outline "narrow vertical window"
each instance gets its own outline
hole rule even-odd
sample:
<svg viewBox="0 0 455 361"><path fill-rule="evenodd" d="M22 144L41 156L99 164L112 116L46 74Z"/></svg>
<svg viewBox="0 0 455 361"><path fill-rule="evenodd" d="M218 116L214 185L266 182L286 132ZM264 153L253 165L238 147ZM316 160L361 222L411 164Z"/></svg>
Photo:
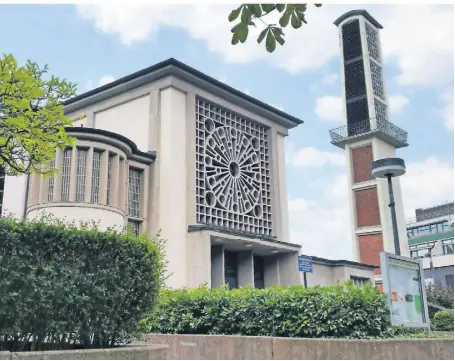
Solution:
<svg viewBox="0 0 455 361"><path fill-rule="evenodd" d="M128 226L136 236L139 236L140 230L140 222L129 220L128 222Z"/></svg>
<svg viewBox="0 0 455 361"><path fill-rule="evenodd" d="M129 180L128 203L128 215L135 217L140 217L140 206L141 184L141 172L135 169L129 168Z"/></svg>
<svg viewBox="0 0 455 361"><path fill-rule="evenodd" d="M97 203L98 201L99 194L100 178L100 170L101 156L101 152L97 151L94 151L93 155L92 170L91 203Z"/></svg>
<svg viewBox="0 0 455 361"><path fill-rule="evenodd" d="M65 149L63 156L62 178L61 199L62 202L66 202L69 201L70 180L71 168L72 148L67 148L69 149Z"/></svg>
<svg viewBox="0 0 455 361"><path fill-rule="evenodd" d="M54 193L54 176L52 176L48 178L48 201L51 202L53 201ZM50 163L50 169L54 168L55 166L55 159L53 159Z"/></svg>
<svg viewBox="0 0 455 361"><path fill-rule="evenodd" d="M111 204L111 187L112 169L112 165L113 157L109 155L108 160L107 181L107 187L106 204L109 205Z"/></svg>
<svg viewBox="0 0 455 361"><path fill-rule="evenodd" d="M76 202L82 202L84 201L85 189L85 180L86 168L87 150L79 149L77 155L77 167L76 190Z"/></svg>

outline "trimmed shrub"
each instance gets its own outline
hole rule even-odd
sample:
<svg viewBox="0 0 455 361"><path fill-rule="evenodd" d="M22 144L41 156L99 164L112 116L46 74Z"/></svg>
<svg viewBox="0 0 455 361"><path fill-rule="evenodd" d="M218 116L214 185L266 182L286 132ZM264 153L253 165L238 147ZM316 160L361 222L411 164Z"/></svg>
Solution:
<svg viewBox="0 0 455 361"><path fill-rule="evenodd" d="M440 311L435 314L434 318L431 323L431 326L433 330L438 331L453 331L454 329L454 315L452 312L444 311Z"/></svg>
<svg viewBox="0 0 455 361"><path fill-rule="evenodd" d="M149 239L144 235L136 237L129 232L110 230L104 232L98 231L95 224L65 225L59 221L46 217L33 222L21 221L10 218L0 218L0 348L12 351L74 348L110 347L127 342L137 335L139 320L152 311L162 285L165 265L162 240Z"/></svg>
<svg viewBox="0 0 455 361"><path fill-rule="evenodd" d="M192 290L163 290L157 308L147 319L151 333L206 334L242 335L295 337L340 337L357 338L382 337L389 329L389 313L385 305L383 293L372 285L361 287L354 286L350 281L343 285L325 287L315 286L306 289L300 286L266 288L261 290L248 287L240 289L230 290L225 288L209 289L203 287Z"/></svg>

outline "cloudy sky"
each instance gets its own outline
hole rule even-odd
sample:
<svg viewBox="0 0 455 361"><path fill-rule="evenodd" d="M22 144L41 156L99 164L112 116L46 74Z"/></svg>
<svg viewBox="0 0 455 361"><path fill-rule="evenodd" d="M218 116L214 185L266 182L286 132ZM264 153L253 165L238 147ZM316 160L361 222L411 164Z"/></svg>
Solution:
<svg viewBox="0 0 455 361"><path fill-rule="evenodd" d="M409 147L399 150L397 155L407 160L408 172L402 179L404 202L407 216L412 217L414 208L427 206L453 199L454 109L453 103L454 5L325 5L321 8L310 7L307 16L309 24L298 30L287 29L285 46L270 56L252 37L245 45L230 46L230 25L226 19L233 6L221 5L127 5L123 2L106 5L0 5L0 53L13 53L21 63L29 58L41 64L48 64L52 73L78 84L80 93L171 57L175 58L252 96L305 120L304 124L291 131L286 143L287 173L291 235L292 241L303 245L303 253L330 258L351 259L344 152L330 144L329 130L342 125L340 71L337 27L332 22L345 11L364 7L384 26L381 35L385 65L386 86L391 110L392 122L409 132Z"/></svg>

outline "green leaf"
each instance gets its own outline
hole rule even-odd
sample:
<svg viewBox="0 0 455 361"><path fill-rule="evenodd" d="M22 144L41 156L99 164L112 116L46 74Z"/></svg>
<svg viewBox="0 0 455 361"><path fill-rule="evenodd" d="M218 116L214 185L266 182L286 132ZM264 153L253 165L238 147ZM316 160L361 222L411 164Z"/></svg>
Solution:
<svg viewBox="0 0 455 361"><path fill-rule="evenodd" d="M236 9L231 11L231 13L229 15L228 20L231 22L237 19L240 14L240 12L242 8L242 6L241 6Z"/></svg>
<svg viewBox="0 0 455 361"><path fill-rule="evenodd" d="M252 15L248 7L244 6L243 9L241 16L241 23L244 24L249 24L251 21Z"/></svg>
<svg viewBox="0 0 455 361"><path fill-rule="evenodd" d="M260 34L257 40L258 43L261 43L267 34L269 30L268 26L267 28L264 29Z"/></svg>
<svg viewBox="0 0 455 361"><path fill-rule="evenodd" d="M274 36L272 32L270 31L269 31L266 38L266 50L270 53L271 53L275 50L276 46L276 41Z"/></svg>
<svg viewBox="0 0 455 361"><path fill-rule="evenodd" d="M296 4L295 9L300 12L302 12L306 11L307 6L305 5L307 4Z"/></svg>
<svg viewBox="0 0 455 361"><path fill-rule="evenodd" d="M286 5L284 4L276 4L276 7L279 12L281 12L285 9Z"/></svg>
<svg viewBox="0 0 455 361"><path fill-rule="evenodd" d="M275 4L261 4L262 10L267 13L273 11L275 8Z"/></svg>
<svg viewBox="0 0 455 361"><path fill-rule="evenodd" d="M282 35L284 35L281 28L275 27L271 29L273 30L274 35L276 40L281 46L284 45L285 41L282 37Z"/></svg>
<svg viewBox="0 0 455 361"><path fill-rule="evenodd" d="M289 12L285 12L281 18L280 18L279 22L280 26L285 27L289 24L290 16L291 18L291 13Z"/></svg>
<svg viewBox="0 0 455 361"><path fill-rule="evenodd" d="M235 33L237 36L240 42L243 43L245 42L248 36L248 26L242 23L241 23L239 27L237 29Z"/></svg>
<svg viewBox="0 0 455 361"><path fill-rule="evenodd" d="M262 10L260 5L258 4L251 4L247 6L249 8L252 15L256 17L261 17L262 13Z"/></svg>
<svg viewBox="0 0 455 361"><path fill-rule="evenodd" d="M291 24L294 29L297 29L301 27L302 26L302 22L301 21L295 13L293 13L291 17Z"/></svg>
<svg viewBox="0 0 455 361"><path fill-rule="evenodd" d="M300 21L301 21L306 24L307 24L306 19L305 21L304 13L300 12L298 12L297 15Z"/></svg>

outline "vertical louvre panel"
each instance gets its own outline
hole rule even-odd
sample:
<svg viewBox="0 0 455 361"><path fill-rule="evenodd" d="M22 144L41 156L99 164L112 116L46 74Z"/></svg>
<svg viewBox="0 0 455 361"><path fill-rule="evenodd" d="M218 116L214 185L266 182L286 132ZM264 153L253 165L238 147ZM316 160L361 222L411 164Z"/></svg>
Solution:
<svg viewBox="0 0 455 361"><path fill-rule="evenodd" d="M72 148L65 149L63 156L62 178L61 199L62 202L66 202L69 201L70 178L71 170L71 166L72 150Z"/></svg>
<svg viewBox="0 0 455 361"><path fill-rule="evenodd" d="M54 176L48 178L48 201L51 202L53 201L54 195L54 184L55 180ZM50 169L54 168L55 166L55 159L53 159L50 163Z"/></svg>
<svg viewBox="0 0 455 361"><path fill-rule="evenodd" d="M112 169L112 164L113 158L114 157L110 156L108 158L108 162L107 181L107 189L106 200L106 204L109 205L111 204L111 187Z"/></svg>
<svg viewBox="0 0 455 361"><path fill-rule="evenodd" d="M354 20L342 26L343 55L345 61L361 56L362 56L362 50L360 36L360 25L358 20Z"/></svg>
<svg viewBox="0 0 455 361"><path fill-rule="evenodd" d="M140 205L141 183L141 172L137 170L129 168L129 182L128 205L128 215L135 217L140 217Z"/></svg>
<svg viewBox="0 0 455 361"><path fill-rule="evenodd" d="M365 24L367 39L367 44L368 48L369 56L379 62L380 60L378 42L377 31L376 31L371 27L367 24Z"/></svg>
<svg viewBox="0 0 455 361"><path fill-rule="evenodd" d="M92 176L91 197L91 203L97 203L98 201L99 196L100 176L100 174L101 152L98 151L94 151L93 155L92 170Z"/></svg>
<svg viewBox="0 0 455 361"><path fill-rule="evenodd" d="M76 202L82 202L84 201L85 189L85 178L86 170L87 150L78 149L77 158L77 167L76 190Z"/></svg>

